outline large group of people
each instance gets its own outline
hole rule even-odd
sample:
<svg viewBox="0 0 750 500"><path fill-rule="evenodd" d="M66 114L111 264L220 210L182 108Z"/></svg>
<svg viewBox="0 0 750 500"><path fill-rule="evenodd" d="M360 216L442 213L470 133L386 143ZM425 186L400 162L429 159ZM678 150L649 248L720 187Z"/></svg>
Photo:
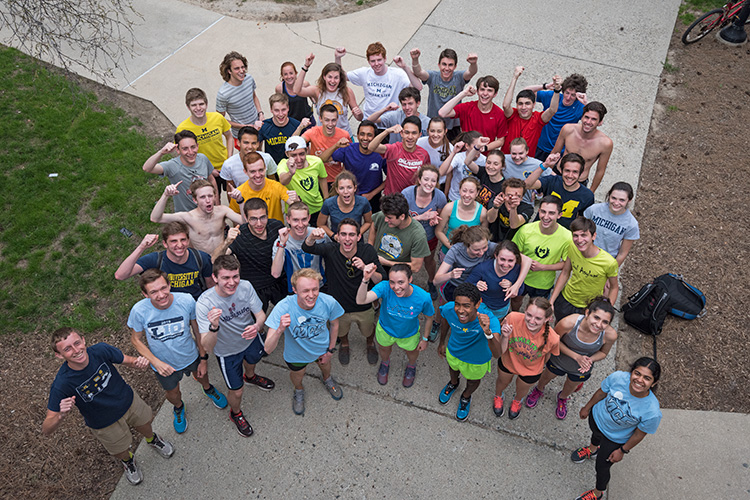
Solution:
<svg viewBox="0 0 750 500"><path fill-rule="evenodd" d="M343 388L332 375L334 352L341 367L350 364L352 325L365 337L365 355L379 384L387 385L394 344L406 353L403 387L415 385L418 357L433 341L446 361L448 381L436 396L447 405L465 377L455 416L462 422L469 417L473 393L497 361L493 414L508 417L516 420L524 406L533 409L557 376L565 379L557 395L556 418L566 419L569 399L591 376L594 364L607 356L618 335L611 324L619 291L617 273L639 235L638 222L629 210L634 190L625 181L612 184L603 203L594 204L594 192L601 184L614 143L599 128L608 109L600 102L587 102L587 81L582 75L552 76L549 81L515 91L525 68L516 66L500 107L493 103L501 84L490 74L471 84L479 65L477 54L467 55L468 70L458 70L458 54L449 48L440 53L437 70L422 69L419 48L410 50L411 66L398 55L389 67L384 46L374 42L365 51L370 66L344 71L345 48L338 48L315 82L306 81L316 57L310 53L299 68L289 60L281 65L281 81L268 99L268 119L243 55L230 51L219 64L222 84L212 113L204 90L191 87L184 97L190 116L178 126L174 138L143 162L143 170L170 180L150 214L151 221L161 224L162 250L143 254L160 240L159 234L147 234L114 273L119 281L137 275L142 296L126 319L137 358L101 342L87 348L82 332L62 327L51 338L56 356L65 361L52 386L43 431L50 434L75 404L107 450L123 462L127 479L137 485L143 478L130 450L130 427L136 428L162 457L172 457L174 446L153 433L150 410L120 376L114 364L152 369L174 411L173 426L178 435L187 431L188 418L180 387L182 377L193 375L215 407L226 408L240 435L251 436L254 430L241 410L244 384L272 391L276 383L255 371L261 361L281 344L293 387L292 411L305 414L304 375L312 362L318 365L324 387L334 400L343 398ZM660 376L659 364L644 357L628 372L611 373L579 413L590 420L592 443L573 452L573 462L596 457L597 486L578 498L594 500L606 489L610 466L659 426L659 405L650 389ZM227 392L210 382L207 361L213 352ZM413 281L424 265L428 281L424 290ZM358 106L351 85L363 87L365 100ZM423 86L429 94L426 115L419 110Z"/></svg>

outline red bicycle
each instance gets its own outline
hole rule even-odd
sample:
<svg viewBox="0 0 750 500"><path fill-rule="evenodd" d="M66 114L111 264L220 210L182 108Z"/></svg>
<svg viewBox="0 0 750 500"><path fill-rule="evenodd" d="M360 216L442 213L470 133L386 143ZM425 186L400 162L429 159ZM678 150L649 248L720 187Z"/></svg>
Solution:
<svg viewBox="0 0 750 500"><path fill-rule="evenodd" d="M708 12L694 21L686 30L682 37L682 43L687 44L694 43L702 39L717 27L722 28L726 26L733 21L747 0L740 0L736 2L729 2L719 9L715 9ZM749 19L745 24L750 23Z"/></svg>

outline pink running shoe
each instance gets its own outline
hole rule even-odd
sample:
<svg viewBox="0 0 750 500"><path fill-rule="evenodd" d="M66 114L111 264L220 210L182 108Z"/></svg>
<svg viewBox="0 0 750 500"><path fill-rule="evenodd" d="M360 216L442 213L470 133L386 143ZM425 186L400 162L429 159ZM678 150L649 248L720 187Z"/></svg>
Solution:
<svg viewBox="0 0 750 500"><path fill-rule="evenodd" d="M560 393L558 393L557 398L557 406L555 414L557 418L561 420L566 418L567 414L567 399L560 398Z"/></svg>
<svg viewBox="0 0 750 500"><path fill-rule="evenodd" d="M535 386L531 392L526 399L526 406L529 408L534 408L537 404L540 398L543 397L543 392L541 391Z"/></svg>

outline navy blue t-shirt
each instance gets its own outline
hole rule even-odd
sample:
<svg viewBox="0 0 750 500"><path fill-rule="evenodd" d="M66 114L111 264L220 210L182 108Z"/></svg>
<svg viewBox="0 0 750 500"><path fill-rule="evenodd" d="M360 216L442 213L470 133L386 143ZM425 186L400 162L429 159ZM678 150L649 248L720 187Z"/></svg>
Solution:
<svg viewBox="0 0 750 500"><path fill-rule="evenodd" d="M353 143L344 148L340 148L333 152L332 156L332 160L344 163L345 169L350 171L356 176L358 187L357 194L365 194L372 191L384 182L382 174L385 168L385 160L379 153L362 154L359 148L359 143Z"/></svg>
<svg viewBox="0 0 750 500"><path fill-rule="evenodd" d="M84 418L87 426L94 429L101 429L114 423L126 413L133 401L133 390L121 377L114 364L122 364L124 357L122 351L106 343L98 343L87 348L90 363L82 370L72 370L66 361L59 370L51 386L48 404L48 409L55 412L60 412L60 401L75 395L75 403Z"/></svg>
<svg viewBox="0 0 750 500"><path fill-rule="evenodd" d="M191 294L196 301L204 290L201 284L200 277L202 275L204 279L212 276L212 267L211 256L203 251L192 249L188 249L190 255L184 264L178 264L170 260L165 252L161 264L161 270L167 273L172 292L182 292ZM145 271L145 270L157 267L159 252L153 252L138 259L136 263ZM200 266L197 258L195 252L199 252L201 260L202 267Z"/></svg>
<svg viewBox="0 0 750 500"><path fill-rule="evenodd" d="M269 118L263 121L263 124L259 132L259 140L265 143L265 152L269 154L277 163L286 158L285 151L285 145L288 138L293 136L294 132L301 123L297 120L290 117L286 125L282 127L279 127L273 123L272 118Z"/></svg>
<svg viewBox="0 0 750 500"><path fill-rule="evenodd" d="M475 284L482 280L487 284L488 290L481 293L482 301L486 306L492 310L498 311L507 306L509 300L505 300L505 295L506 291L500 286L499 282L506 279L510 281L511 285L515 283L519 276L520 272L520 265L516 264L504 277L498 277L494 267L495 259L492 259L475 266L465 282ZM522 284L519 290L519 295L523 294L524 288Z"/></svg>
<svg viewBox="0 0 750 500"><path fill-rule="evenodd" d="M558 175L549 175L539 179L541 185L541 189L544 195L553 195L561 198L563 205L562 215L558 220L559 224L570 230L570 224L578 215L583 213L594 201L594 195L592 191L581 184L576 191L570 192L565 190L562 178ZM539 220L538 214L535 220Z"/></svg>

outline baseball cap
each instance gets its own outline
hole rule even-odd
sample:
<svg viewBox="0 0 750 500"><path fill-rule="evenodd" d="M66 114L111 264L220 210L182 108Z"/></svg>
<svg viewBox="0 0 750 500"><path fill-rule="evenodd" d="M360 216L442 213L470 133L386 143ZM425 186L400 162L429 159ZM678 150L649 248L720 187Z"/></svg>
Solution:
<svg viewBox="0 0 750 500"><path fill-rule="evenodd" d="M287 139L285 146L285 152L289 152L297 150L303 148L307 148L307 143L303 137L299 136L292 136Z"/></svg>

